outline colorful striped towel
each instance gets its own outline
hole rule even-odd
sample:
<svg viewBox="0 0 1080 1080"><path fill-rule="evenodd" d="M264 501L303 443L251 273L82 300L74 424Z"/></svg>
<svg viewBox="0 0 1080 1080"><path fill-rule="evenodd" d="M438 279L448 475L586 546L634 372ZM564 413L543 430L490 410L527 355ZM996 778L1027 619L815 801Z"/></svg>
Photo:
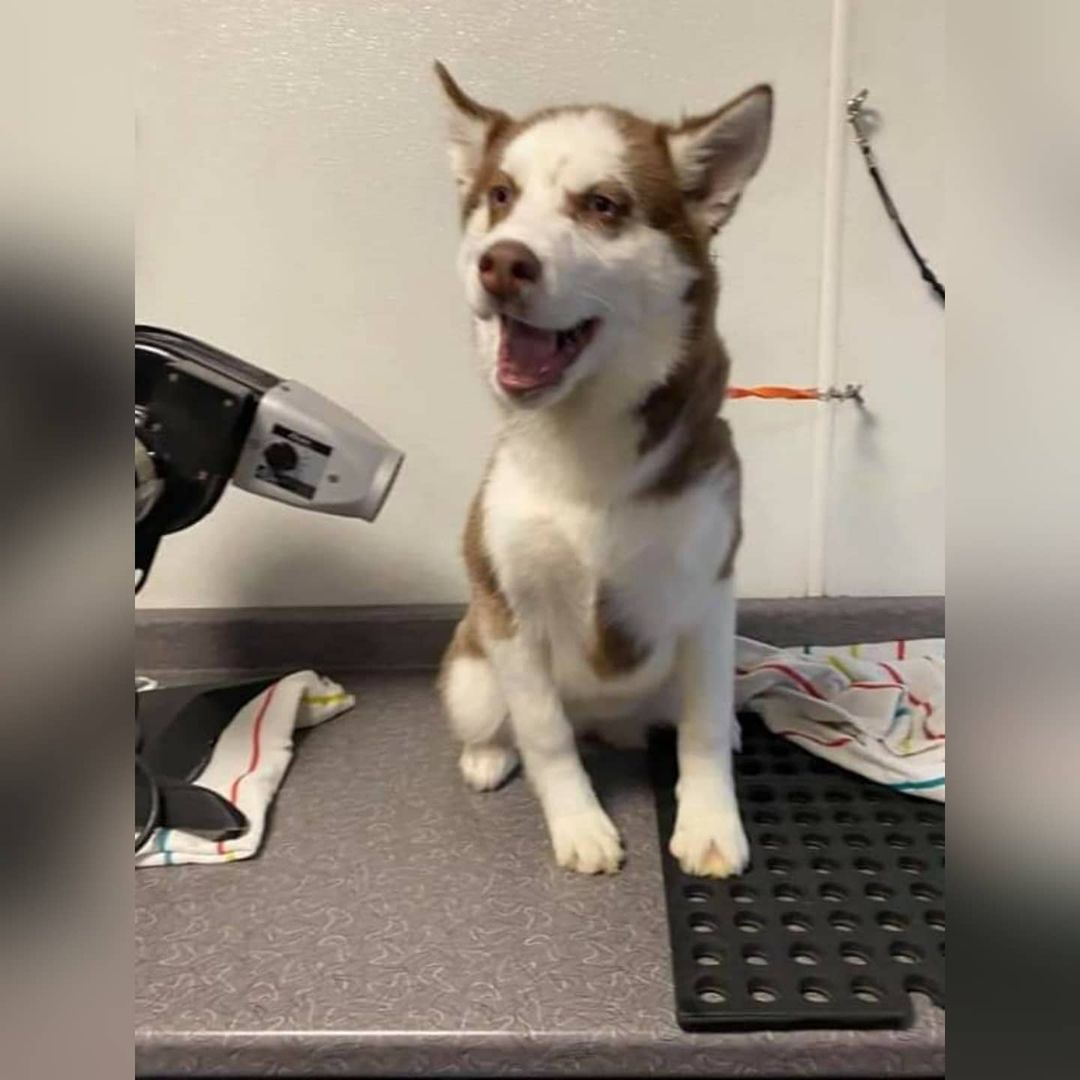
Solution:
<svg viewBox="0 0 1080 1080"><path fill-rule="evenodd" d="M836 647L806 647L800 650L784 650L739 637L736 654L736 707L758 713L770 729L837 765L903 792L945 802L945 650L943 638Z"/></svg>
<svg viewBox="0 0 1080 1080"><path fill-rule="evenodd" d="M239 838L217 841L175 829L156 829L135 856L136 868L187 863L219 863L249 858L258 852L264 835L268 810L282 781L293 753L294 729L315 726L351 708L356 701L341 686L310 671L301 671L282 678L257 696L239 711L218 739L208 763L195 782L217 792L241 810L248 819L249 829Z"/></svg>

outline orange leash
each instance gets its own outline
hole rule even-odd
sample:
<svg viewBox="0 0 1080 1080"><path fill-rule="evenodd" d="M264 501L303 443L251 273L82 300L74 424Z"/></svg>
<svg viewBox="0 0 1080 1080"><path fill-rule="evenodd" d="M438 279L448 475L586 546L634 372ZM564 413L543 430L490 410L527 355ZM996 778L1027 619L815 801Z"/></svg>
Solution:
<svg viewBox="0 0 1080 1080"><path fill-rule="evenodd" d="M769 385L762 385L750 387L728 387L727 396L733 399L748 398L798 400L853 400L863 405L862 385L849 384L841 389L834 387L823 390L813 387L796 387Z"/></svg>
<svg viewBox="0 0 1080 1080"><path fill-rule="evenodd" d="M780 386L764 385L752 387L730 387L727 392L728 396L734 399L750 397L768 399L776 398L796 400L819 400L819 391L815 388L801 388Z"/></svg>

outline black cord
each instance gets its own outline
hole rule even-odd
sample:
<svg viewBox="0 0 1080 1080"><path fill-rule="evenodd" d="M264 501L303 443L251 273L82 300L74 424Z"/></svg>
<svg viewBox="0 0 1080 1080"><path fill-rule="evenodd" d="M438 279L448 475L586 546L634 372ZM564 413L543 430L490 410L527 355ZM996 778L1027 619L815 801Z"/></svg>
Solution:
<svg viewBox="0 0 1080 1080"><path fill-rule="evenodd" d="M867 145L860 143L860 147L870 175L878 191L888 215L896 227L903 241L919 268L921 277L930 287L939 301L945 304L945 289L913 241L886 186L879 169L873 158Z"/></svg>
<svg viewBox="0 0 1080 1080"><path fill-rule="evenodd" d="M855 137L868 171L886 210L907 249L918 266L923 281L927 283L940 303L945 305L945 289L919 250L907 229L889 192L871 149L867 132L863 125L863 108L868 92L864 90L849 101L847 109L849 121L855 133Z"/></svg>
<svg viewBox="0 0 1080 1080"><path fill-rule="evenodd" d="M147 785L150 803L148 814L136 836L135 843L135 853L139 851L150 837L160 820L161 808L160 792L157 784L142 758L141 754L135 753L135 766L136 772L141 774Z"/></svg>

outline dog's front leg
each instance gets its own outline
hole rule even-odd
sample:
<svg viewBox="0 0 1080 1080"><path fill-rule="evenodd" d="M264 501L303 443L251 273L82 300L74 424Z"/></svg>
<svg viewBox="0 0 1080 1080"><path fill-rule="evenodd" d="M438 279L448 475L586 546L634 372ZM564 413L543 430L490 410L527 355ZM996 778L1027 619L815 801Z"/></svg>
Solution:
<svg viewBox="0 0 1080 1080"><path fill-rule="evenodd" d="M714 585L715 595L708 614L699 627L680 638L677 663L682 702L678 730L678 812L670 849L686 873L720 878L741 872L748 862L749 848L736 803L732 756L737 733L734 705L735 597L730 577Z"/></svg>
<svg viewBox="0 0 1080 1080"><path fill-rule="evenodd" d="M622 862L622 845L618 832L598 801L578 753L574 734L547 666L545 646L521 630L512 638L494 643L489 648L509 710L511 723L526 774L541 803L558 864L584 873L616 872Z"/></svg>

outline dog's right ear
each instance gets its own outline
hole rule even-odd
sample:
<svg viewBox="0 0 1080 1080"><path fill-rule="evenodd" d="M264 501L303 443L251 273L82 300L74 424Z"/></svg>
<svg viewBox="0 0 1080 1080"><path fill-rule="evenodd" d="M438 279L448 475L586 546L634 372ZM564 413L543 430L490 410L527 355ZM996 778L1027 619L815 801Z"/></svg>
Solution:
<svg viewBox="0 0 1080 1080"><path fill-rule="evenodd" d="M498 128L509 122L509 117L500 111L483 106L464 93L441 62L436 61L434 68L445 95L449 120L449 156L455 180L460 188L465 189L471 185L492 136Z"/></svg>

